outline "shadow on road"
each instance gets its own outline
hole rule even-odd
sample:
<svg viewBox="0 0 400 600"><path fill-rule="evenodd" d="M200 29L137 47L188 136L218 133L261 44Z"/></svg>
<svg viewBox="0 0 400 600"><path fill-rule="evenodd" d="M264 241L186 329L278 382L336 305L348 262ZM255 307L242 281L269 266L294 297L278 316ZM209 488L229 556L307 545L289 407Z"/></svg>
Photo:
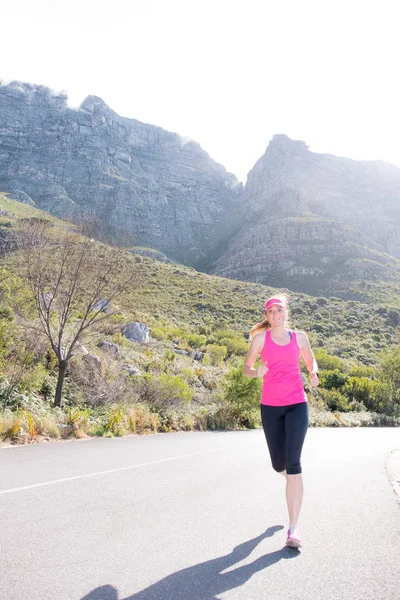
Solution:
<svg viewBox="0 0 400 600"><path fill-rule="evenodd" d="M270 537L283 528L283 525L270 527L260 535L235 547L232 552L224 556L201 563L184 569L166 577L143 590L123 599L119 599L117 590L109 585L98 587L80 600L178 600L216 600L217 595L240 586L250 579L253 574L270 566L282 559L290 559L300 555L299 551L286 547L262 556L251 563L226 572L227 569L247 558L260 542L265 538Z"/></svg>

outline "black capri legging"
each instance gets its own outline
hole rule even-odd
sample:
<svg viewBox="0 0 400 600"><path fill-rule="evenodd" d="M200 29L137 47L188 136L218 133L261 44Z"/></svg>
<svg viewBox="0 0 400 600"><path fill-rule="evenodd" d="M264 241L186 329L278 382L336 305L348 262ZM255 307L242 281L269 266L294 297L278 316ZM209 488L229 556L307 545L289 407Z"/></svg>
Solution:
<svg viewBox="0 0 400 600"><path fill-rule="evenodd" d="M263 427L270 454L272 465L277 472L281 472L285 470L288 475L299 474L302 472L301 463L301 454L304 441L308 427L308 402L304 402L285 406L271 406L261 404L261 414Z"/></svg>

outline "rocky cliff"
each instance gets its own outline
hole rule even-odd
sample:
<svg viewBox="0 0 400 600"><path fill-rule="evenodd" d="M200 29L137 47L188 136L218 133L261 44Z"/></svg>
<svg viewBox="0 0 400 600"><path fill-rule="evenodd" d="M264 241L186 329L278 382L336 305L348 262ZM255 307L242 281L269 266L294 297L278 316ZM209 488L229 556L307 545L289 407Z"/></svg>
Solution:
<svg viewBox="0 0 400 600"><path fill-rule="evenodd" d="M97 97L89 96L76 111L68 107L66 95L54 95L48 88L27 84L14 83L0 86L0 190L9 192L11 197L37 206L61 218L92 214L110 230L131 233L134 244L153 247L180 261L202 267L237 227L238 203L243 189L236 178L208 156L198 144L157 127L119 116Z"/></svg>
<svg viewBox="0 0 400 600"><path fill-rule="evenodd" d="M319 294L339 292L346 280L367 279L398 280L400 276L400 251L400 169L384 163L356 161L310 152L304 142L294 141L283 135L278 135L273 138L264 155L250 172L243 196L243 204L249 216L240 231L231 239L228 249L214 264L212 271L226 277L249 280Z"/></svg>
<svg viewBox="0 0 400 600"><path fill-rule="evenodd" d="M0 85L0 189L21 202L31 203L62 218L93 215L115 235L128 234L132 246L154 248L172 259L230 278L248 280L310 293L341 295L346 283L361 279L400 280L400 169L378 161L358 161L310 152L305 143L280 135L274 136L265 153L250 172L245 188L195 143L157 127L119 116L97 97L89 96L77 110L69 109L65 95L54 95L48 88L27 84Z"/></svg>

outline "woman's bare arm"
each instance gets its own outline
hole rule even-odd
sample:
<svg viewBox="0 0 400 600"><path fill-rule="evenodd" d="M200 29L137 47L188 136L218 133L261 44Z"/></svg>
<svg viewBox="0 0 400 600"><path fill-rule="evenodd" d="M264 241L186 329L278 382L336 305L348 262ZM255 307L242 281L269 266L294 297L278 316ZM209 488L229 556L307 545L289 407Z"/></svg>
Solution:
<svg viewBox="0 0 400 600"><path fill-rule="evenodd" d="M265 338L265 331L256 335L253 340L249 349L243 368L243 373L245 376L254 378L257 377L263 377L267 373L268 369L265 365L261 365L254 370L254 365L262 349Z"/></svg>
<svg viewBox="0 0 400 600"><path fill-rule="evenodd" d="M310 375L310 382L312 386L316 386L319 384L318 377L318 365L314 355L311 348L308 337L305 332L299 331L296 333L298 344L300 348L300 351Z"/></svg>

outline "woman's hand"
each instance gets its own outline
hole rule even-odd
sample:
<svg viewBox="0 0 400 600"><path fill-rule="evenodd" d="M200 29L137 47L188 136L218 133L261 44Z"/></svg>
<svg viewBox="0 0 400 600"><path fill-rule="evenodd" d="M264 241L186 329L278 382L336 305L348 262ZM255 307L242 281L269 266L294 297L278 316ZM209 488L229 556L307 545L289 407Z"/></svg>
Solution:
<svg viewBox="0 0 400 600"><path fill-rule="evenodd" d="M264 377L268 371L269 370L267 366L263 364L263 365L258 366L256 370L256 376L259 377Z"/></svg>
<svg viewBox="0 0 400 600"><path fill-rule="evenodd" d="M310 375L309 382L312 387L316 387L319 385L319 381L318 374L316 373L310 373Z"/></svg>

